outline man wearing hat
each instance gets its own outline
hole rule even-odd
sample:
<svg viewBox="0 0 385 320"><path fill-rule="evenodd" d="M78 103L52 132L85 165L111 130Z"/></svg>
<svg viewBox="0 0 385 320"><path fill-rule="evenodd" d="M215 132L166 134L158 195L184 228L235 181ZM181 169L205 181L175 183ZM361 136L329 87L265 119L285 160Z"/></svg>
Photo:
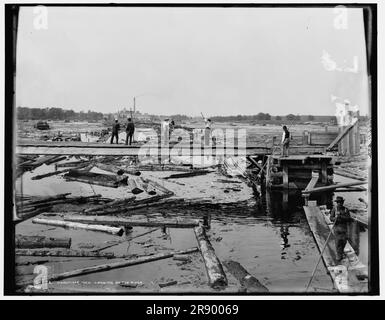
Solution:
<svg viewBox="0 0 385 320"><path fill-rule="evenodd" d="M340 261L344 258L344 249L346 244L348 240L348 226L352 219L350 215L349 211L344 205L344 200L342 196L337 196L335 201L337 205L331 211L330 215L330 219L334 224L334 231L336 246L337 256L337 260Z"/></svg>

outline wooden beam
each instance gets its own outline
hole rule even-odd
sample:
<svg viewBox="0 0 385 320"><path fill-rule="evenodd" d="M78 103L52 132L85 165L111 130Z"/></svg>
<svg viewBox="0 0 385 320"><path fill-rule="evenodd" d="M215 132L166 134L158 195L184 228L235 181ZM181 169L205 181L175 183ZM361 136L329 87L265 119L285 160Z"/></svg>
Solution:
<svg viewBox="0 0 385 320"><path fill-rule="evenodd" d="M358 122L358 119L356 119L354 123L352 125L348 126L339 133L338 135L326 149L327 151L331 149L339 143L352 129Z"/></svg>
<svg viewBox="0 0 385 320"><path fill-rule="evenodd" d="M355 186L358 185L366 184L369 182L365 181L361 181L359 182L343 183L331 185L330 186L320 187L302 191L303 194L310 193L321 192L328 191L332 191L338 188L345 187Z"/></svg>
<svg viewBox="0 0 385 320"><path fill-rule="evenodd" d="M283 179L283 188L287 189L289 186L289 172L288 165L287 163L283 163L282 165Z"/></svg>

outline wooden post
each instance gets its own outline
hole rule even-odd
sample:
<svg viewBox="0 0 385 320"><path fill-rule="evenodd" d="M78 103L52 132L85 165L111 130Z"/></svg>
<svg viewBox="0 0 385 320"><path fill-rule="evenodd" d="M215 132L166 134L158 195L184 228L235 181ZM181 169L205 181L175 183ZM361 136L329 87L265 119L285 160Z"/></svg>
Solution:
<svg viewBox="0 0 385 320"><path fill-rule="evenodd" d="M288 165L285 161L282 165L283 179L283 188L287 189L289 186L289 178Z"/></svg>
<svg viewBox="0 0 385 320"><path fill-rule="evenodd" d="M327 183L327 164L326 162L321 160L321 180L322 184L326 185Z"/></svg>
<svg viewBox="0 0 385 320"><path fill-rule="evenodd" d="M266 171L266 189L269 189L271 185L271 180L270 182L271 176L271 161L272 157L270 154L267 158Z"/></svg>

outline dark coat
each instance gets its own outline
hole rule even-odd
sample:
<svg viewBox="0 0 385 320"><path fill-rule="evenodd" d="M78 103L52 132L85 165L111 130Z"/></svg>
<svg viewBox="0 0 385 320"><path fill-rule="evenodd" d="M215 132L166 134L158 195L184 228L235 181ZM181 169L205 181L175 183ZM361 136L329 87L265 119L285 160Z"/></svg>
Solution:
<svg viewBox="0 0 385 320"><path fill-rule="evenodd" d="M120 124L118 123L114 123L112 128L112 132L114 133L118 133L120 129Z"/></svg>
<svg viewBox="0 0 385 320"><path fill-rule="evenodd" d="M128 122L127 125L126 130L127 134L131 135L133 134L135 130L135 126L133 122Z"/></svg>

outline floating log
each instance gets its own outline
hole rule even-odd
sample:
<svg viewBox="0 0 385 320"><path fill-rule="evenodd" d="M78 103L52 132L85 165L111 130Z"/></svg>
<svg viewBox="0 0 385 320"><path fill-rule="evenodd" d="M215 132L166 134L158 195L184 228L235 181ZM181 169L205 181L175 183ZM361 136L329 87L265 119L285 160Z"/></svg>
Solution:
<svg viewBox="0 0 385 320"><path fill-rule="evenodd" d="M80 182L97 185L114 188L117 188L118 186L118 182L102 181L97 181L89 177L79 177L65 176L65 179L68 181L75 181Z"/></svg>
<svg viewBox="0 0 385 320"><path fill-rule="evenodd" d="M42 207L44 208L39 208L35 210L28 212L18 213L17 215L17 219L13 220L14 224L17 224L34 217L42 213L47 210L48 207Z"/></svg>
<svg viewBox="0 0 385 320"><path fill-rule="evenodd" d="M46 161L45 164L48 165L58 162L67 158L67 156L56 156L54 157L50 160Z"/></svg>
<svg viewBox="0 0 385 320"><path fill-rule="evenodd" d="M84 203L92 201L97 199L101 197L101 195L92 195L94 196L82 197L64 198L51 201L37 203L24 206L22 205L17 206L17 214L23 217L27 214L31 217L33 217L31 215L34 211L39 212L46 210L54 205L65 203L71 203L75 202L80 203Z"/></svg>
<svg viewBox="0 0 385 320"><path fill-rule="evenodd" d="M168 179L185 178L197 176L204 175L209 173L212 171L202 170L195 170L197 171L187 172L188 173L173 174L169 176L163 178L163 179Z"/></svg>
<svg viewBox="0 0 385 320"><path fill-rule="evenodd" d="M130 197L123 199L114 200L105 204L90 208L84 210L84 213L88 213L87 214L91 212L98 211L115 207L117 206L126 205L129 203L133 202L136 198L137 197L133 196L131 197Z"/></svg>
<svg viewBox="0 0 385 320"><path fill-rule="evenodd" d="M65 169L63 170L59 170L55 171L45 174L35 176L30 179L32 180L37 180L48 177L68 172L71 169Z"/></svg>
<svg viewBox="0 0 385 320"><path fill-rule="evenodd" d="M63 194L59 194L54 196L42 197L38 199L34 200L33 199L25 201L20 202L16 205L21 206L26 206L32 204L34 205L35 204L41 203L48 202L59 199L63 199L72 193L65 193Z"/></svg>
<svg viewBox="0 0 385 320"><path fill-rule="evenodd" d="M40 256L63 257L95 257L106 258L110 259L111 258L115 258L114 252L102 253L97 252L82 250L60 249L55 250L49 249L51 250L43 249L16 249L15 254L18 256Z"/></svg>
<svg viewBox="0 0 385 320"><path fill-rule="evenodd" d="M89 196L85 196L71 197L67 198L65 202L86 203L88 203L92 201L98 201L102 200L101 194L97 194Z"/></svg>
<svg viewBox="0 0 385 320"><path fill-rule="evenodd" d="M89 224L97 224L113 226L132 226L155 227L161 227L184 228L190 228L198 226L199 224L198 220L178 219L164 219L156 218L158 219L135 220L122 218L96 217L86 217L81 215L79 216L72 216L63 218L65 221L69 221L82 223Z"/></svg>
<svg viewBox="0 0 385 320"><path fill-rule="evenodd" d="M305 190L302 191L303 194L310 193L321 192L328 191L332 191L338 188L354 186L358 185L367 184L367 181L361 181L363 182L359 182L341 183L328 186L321 187Z"/></svg>
<svg viewBox="0 0 385 320"><path fill-rule="evenodd" d="M257 280L254 276L250 275L246 269L239 263L235 261L229 260L222 262L225 266L234 277L239 281L242 286L246 288L247 292L268 292L269 290Z"/></svg>
<svg viewBox="0 0 385 320"><path fill-rule="evenodd" d="M70 248L71 244L71 238L56 238L40 236L30 236L16 235L15 244L16 248L30 249L33 248Z"/></svg>
<svg viewBox="0 0 385 320"><path fill-rule="evenodd" d="M88 164L91 162L87 160L81 160L79 161L74 161L62 163L55 165L58 167L77 167L78 165L82 165L86 163Z"/></svg>
<svg viewBox="0 0 385 320"><path fill-rule="evenodd" d="M186 172L190 172L192 169L192 165L182 166L184 165L172 165L156 164L153 164L149 165L141 165L133 167L127 167L126 170L130 170L133 171L137 170L142 171L173 171Z"/></svg>
<svg viewBox="0 0 385 320"><path fill-rule="evenodd" d="M202 256L204 260L209 281L210 286L214 288L220 287L227 286L227 279L220 261L215 254L215 252L211 244L206 235L205 230L202 226L199 226L194 229L195 234L197 239Z"/></svg>
<svg viewBox="0 0 385 320"><path fill-rule="evenodd" d="M185 250L179 251L174 251L167 253L161 253L148 256L144 256L134 259L129 259L117 262L113 262L108 264L104 264L87 267L49 276L47 280L50 282L78 276L83 275L100 272L106 271L114 269L126 267L145 263L155 261L172 257L177 254L189 254L198 251L197 247ZM28 280L17 283L18 287L23 286L33 283L33 279Z"/></svg>
<svg viewBox="0 0 385 320"><path fill-rule="evenodd" d="M35 168L57 157L58 156L47 155L45 156L41 156L34 161L28 164L23 164L23 166L26 166Z"/></svg>
<svg viewBox="0 0 385 320"><path fill-rule="evenodd" d="M345 171L338 169L334 169L334 173L341 176L357 180L362 181L366 181L367 179L367 178L354 174L349 173Z"/></svg>
<svg viewBox="0 0 385 320"><path fill-rule="evenodd" d="M118 245L122 243L130 241L136 238L141 237L148 234L156 231L160 229L159 228L155 228L135 236L131 237L128 239L126 239L114 242L102 247L100 247L91 251L96 252L98 252L105 249Z"/></svg>
<svg viewBox="0 0 385 320"><path fill-rule="evenodd" d="M100 225L90 225L78 223L70 222L59 220L53 220L38 218L36 218L32 220L33 223L40 224L49 225L67 228L82 229L93 231L97 231L109 233L115 235L121 236L124 232L123 228L112 227Z"/></svg>
<svg viewBox="0 0 385 320"><path fill-rule="evenodd" d="M171 196L172 195L158 195L148 198L134 201L131 205L127 205L116 207L117 208L106 209L98 211L94 211L86 213L87 214L98 215L103 215L121 213L125 213L132 210L139 209L152 206L161 205L167 203L167 200L171 201L172 202L179 201L183 201L183 199L179 200L177 199L165 199L167 198Z"/></svg>

